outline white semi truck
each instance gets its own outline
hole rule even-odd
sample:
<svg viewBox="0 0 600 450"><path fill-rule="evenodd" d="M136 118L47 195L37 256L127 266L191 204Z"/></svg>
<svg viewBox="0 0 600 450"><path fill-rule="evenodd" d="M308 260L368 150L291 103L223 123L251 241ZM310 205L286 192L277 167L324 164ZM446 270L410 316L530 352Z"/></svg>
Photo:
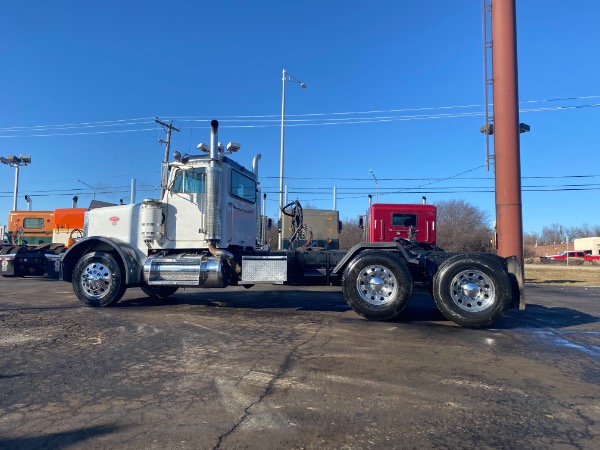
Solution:
<svg viewBox="0 0 600 450"><path fill-rule="evenodd" d="M285 251L271 251L264 241L258 170L259 154L254 157L251 171L227 157L240 148L238 144L229 143L225 149L218 141L218 122L211 121L210 145L201 144L197 147L205 152L192 156L174 153L174 160L170 162L167 148L161 198L143 201L137 204L112 206L86 212L83 237L64 254L61 261L61 280L71 282L77 298L90 307L115 305L128 287L140 287L150 297L163 298L174 294L178 288L225 288L231 285L285 284L340 285L345 299L355 311L370 320L392 320L399 316L411 299L415 281L428 287L442 313L449 319L464 327L479 328L489 326L510 308L524 308L524 301L520 287L521 267L516 257L503 258L493 254L477 253L447 253L427 244L404 239L393 242L367 242L358 244L348 251L315 249L311 247Z"/></svg>

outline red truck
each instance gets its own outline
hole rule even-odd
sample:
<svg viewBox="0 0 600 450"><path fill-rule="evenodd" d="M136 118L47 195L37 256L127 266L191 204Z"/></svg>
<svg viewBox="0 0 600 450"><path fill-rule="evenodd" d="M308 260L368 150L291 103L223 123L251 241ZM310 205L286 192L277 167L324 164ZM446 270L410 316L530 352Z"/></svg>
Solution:
<svg viewBox="0 0 600 450"><path fill-rule="evenodd" d="M364 240L367 242L392 242L398 238L417 241L435 246L436 244L436 206L425 204L381 204L377 203L370 206L367 211L366 218L366 225L360 222L360 225L365 227L365 233Z"/></svg>
<svg viewBox="0 0 600 450"><path fill-rule="evenodd" d="M590 250L585 251L564 251L556 255L552 255L543 257L543 259L547 259L551 260L562 261L573 258L578 259L582 259L588 261L600 261L600 255L592 255Z"/></svg>

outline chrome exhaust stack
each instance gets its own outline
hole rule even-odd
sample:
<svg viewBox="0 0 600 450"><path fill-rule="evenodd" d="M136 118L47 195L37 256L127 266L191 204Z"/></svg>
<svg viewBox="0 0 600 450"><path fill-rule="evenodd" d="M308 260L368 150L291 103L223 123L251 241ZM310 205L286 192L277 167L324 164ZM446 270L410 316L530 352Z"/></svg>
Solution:
<svg viewBox="0 0 600 450"><path fill-rule="evenodd" d="M221 186L222 174L222 170L219 164L218 131L218 120L211 120L210 158L210 163L206 173L206 198L207 202L206 213L206 239L209 241L220 241L222 236L221 206L222 202Z"/></svg>
<svg viewBox="0 0 600 450"><path fill-rule="evenodd" d="M258 182L258 162L262 157L262 155L260 154L256 154L253 159L252 164L252 171L256 177L256 178Z"/></svg>
<svg viewBox="0 0 600 450"><path fill-rule="evenodd" d="M258 174L258 162L262 156L261 154L256 154L252 161L252 171L256 178L257 187L256 194L256 244L261 248L264 244L264 239L262 222L261 207L262 203L261 192L259 187Z"/></svg>
<svg viewBox="0 0 600 450"><path fill-rule="evenodd" d="M241 273L241 268L232 253L226 250L215 247L222 238L222 222L221 218L222 206L222 194L221 190L222 174L222 169L220 166L220 157L218 137L218 120L211 120L211 133L209 158L209 166L206 173L206 197L207 201L206 214L206 238L208 242L208 249L212 256L218 260L225 260L228 265L235 274L239 276Z"/></svg>

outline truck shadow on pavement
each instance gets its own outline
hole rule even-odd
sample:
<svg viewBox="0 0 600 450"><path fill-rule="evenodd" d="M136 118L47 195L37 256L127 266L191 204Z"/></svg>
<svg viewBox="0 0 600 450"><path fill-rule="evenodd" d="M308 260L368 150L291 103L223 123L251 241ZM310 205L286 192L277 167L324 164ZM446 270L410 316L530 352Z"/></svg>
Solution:
<svg viewBox="0 0 600 450"><path fill-rule="evenodd" d="M183 305L198 306L210 308L218 308L271 309L288 309L312 311L329 311L336 312L345 311L350 309L339 291L327 291L294 289L276 290L245 289L229 290L202 289L191 289L186 291L180 290L169 298L163 299L153 299L148 297L140 291L139 297L122 300L115 307L154 307L170 305Z"/></svg>
<svg viewBox="0 0 600 450"><path fill-rule="evenodd" d="M102 425L87 427L69 431L31 436L14 438L0 437L0 450L8 450L54 448L66 448L94 437L113 433L123 428L122 426Z"/></svg>
<svg viewBox="0 0 600 450"><path fill-rule="evenodd" d="M544 328L557 329L600 322L600 318L580 311L565 307L548 307L537 304L527 304L525 311L518 311L510 310L508 314L494 325L493 328L500 329L531 328Z"/></svg>
<svg viewBox="0 0 600 450"><path fill-rule="evenodd" d="M140 297L122 300L115 306L126 308L147 307L151 308L170 305L182 305L199 306L209 308L268 310L284 310L343 313L352 310L342 296L341 291L330 291L292 289L280 290L247 290L241 291L226 291L208 290L193 292L177 293L166 299L150 299L142 293ZM402 315L394 322L415 322L448 321L437 308L434 301L426 291L415 290L412 298ZM367 320L356 314L356 320Z"/></svg>
<svg viewBox="0 0 600 450"><path fill-rule="evenodd" d="M351 310L339 290L307 290L297 289L275 290L244 289L235 291L215 290L192 290L179 292L166 299L151 299L140 292L139 296L123 300L115 306L119 308L152 308L179 305L197 306L207 308L222 308L226 310L247 309L258 311L288 310L314 312L334 312L343 313ZM539 328L557 329L600 322L600 318L569 307L549 307L532 303L527 305L524 311L509 310L506 316L498 320L491 328L498 329ZM395 322L453 323L444 317L427 291L416 289L410 302L402 314ZM356 317L346 317L347 320L365 320L357 314Z"/></svg>

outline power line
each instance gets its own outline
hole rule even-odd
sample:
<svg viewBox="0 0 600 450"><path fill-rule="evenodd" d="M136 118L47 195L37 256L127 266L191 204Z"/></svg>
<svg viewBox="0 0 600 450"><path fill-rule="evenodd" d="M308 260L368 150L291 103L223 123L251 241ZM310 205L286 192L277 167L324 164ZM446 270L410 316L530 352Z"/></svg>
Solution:
<svg viewBox="0 0 600 450"><path fill-rule="evenodd" d="M113 127L118 126L143 124L148 123L152 123L152 121L145 119L131 119L127 120L107 121L70 124L41 126L21 127L0 128L0 132L15 131L35 131L56 130L86 128ZM139 122L140 120L144 120L143 122Z"/></svg>
<svg viewBox="0 0 600 450"><path fill-rule="evenodd" d="M321 122L306 120L302 121L298 120L294 122L306 122L304 123L293 123L295 120L290 120L286 127L293 127L320 126L345 125L351 125L377 123L384 123L404 121L427 120L456 118L475 117L480 117L486 114L482 112L474 112L470 113L446 114L388 117L370 118L325 119ZM518 111L522 113L533 112L543 112L563 110L600 107L600 103L587 105L567 106L546 108L522 109ZM262 124L254 125L250 124L244 125L223 125L222 128L235 129L255 129L280 127L274 119L272 124ZM199 129L208 129L209 126L188 127L186 128Z"/></svg>
<svg viewBox="0 0 600 450"><path fill-rule="evenodd" d="M373 178L364 177L360 178L342 177L286 177L286 179L303 180L316 180L339 181L365 181L372 182ZM521 179L552 179L575 178L587 178L600 177L600 173L596 175L571 175L549 176L522 176ZM381 181L418 181L441 180L446 178L377 178ZM492 176L488 177L453 177L454 179L461 180L493 180ZM261 176L262 179L279 179L279 176Z"/></svg>
<svg viewBox="0 0 600 450"><path fill-rule="evenodd" d="M482 112L445 113L414 115L362 117L349 117L339 118L327 116L368 115L384 113L395 113L413 111L427 111L461 109L481 107L486 105L455 105L449 106L410 108L382 110L336 112L326 113L288 114L288 126L318 126L348 124L377 123L395 121L428 120L448 118L477 117L485 114ZM140 128L121 130L87 131L68 133L37 133L41 131L58 131L70 129L83 129L132 125L143 125L151 122L153 118L145 117L144 118L122 119L108 121L86 122L51 125L20 126L0 128L0 138L37 137L66 136L104 134L137 132L144 131L154 131L156 128ZM223 116L222 123L253 122L259 124L222 125L227 128L265 128L278 126L279 118L275 115L253 115L249 116ZM519 112L541 112L599 107L600 104L585 104L581 105L570 105L536 108L524 108ZM600 98L600 96L592 95L587 96L521 101L521 104L545 103ZM209 119L203 117L186 117L174 116L169 119L175 119L185 122L201 122ZM6 132L23 133L22 135L1 135ZM207 126L197 127L188 127L187 129L202 128Z"/></svg>
<svg viewBox="0 0 600 450"><path fill-rule="evenodd" d="M380 196L395 194L393 195L406 194L417 195L428 194L455 194L476 193L493 194L494 190L492 188L488 189L465 190L461 191L442 191L427 189L428 190L411 191L409 192L405 191L380 193ZM522 189L523 192L529 192L542 193L546 192L550 193L557 192L568 192L575 191L579 192L584 191L599 191L600 187L596 187L592 188L567 188L545 189ZM304 198L303 201L330 201L332 197L326 196L328 197L322 197ZM358 196L338 196L337 199L342 200L361 198L366 197L363 195ZM268 194L277 194L278 190L271 192L264 192ZM304 195L316 195L314 194L309 194L305 193Z"/></svg>
<svg viewBox="0 0 600 450"><path fill-rule="evenodd" d="M484 107L484 104L474 104L470 105L464 105L444 106L395 109L381 110L357 111L336 112L326 113L286 114L286 117L301 117L316 116L339 115L362 114L401 112L446 109L460 109L467 108ZM567 101L600 98L600 95L592 95L590 96L570 97L521 101L520 104L542 103L547 102ZM274 118L280 121L280 115L276 114L268 115L256 115L222 116L223 119L242 118L240 119L263 118ZM171 119L197 121L209 120L213 118L206 116L188 116L178 117L176 116Z"/></svg>
<svg viewBox="0 0 600 450"><path fill-rule="evenodd" d="M441 187L423 190L421 187L407 188L387 188L391 191L383 191L380 187L380 195L419 194L452 194L475 193L494 193L494 187L487 187L473 186L471 187ZM521 187L523 192L558 192L581 191L593 191L600 190L600 184L583 184L581 185L546 185L538 186L534 185ZM84 189L62 189L53 191L35 191L27 194L31 197L69 196L75 194L88 194ZM113 187L95 191L99 195L117 194L129 191L129 186ZM288 194L307 195L323 195L324 193L320 191L305 190L310 188L293 188L288 190ZM353 191L343 192L336 198L341 199L348 199L364 197L368 190L364 192ZM139 186L137 192L147 192L160 190L160 186L145 185L146 189ZM0 198L12 198L12 192L4 191L0 193ZM266 194L279 194L278 190L272 187L272 190L264 189L262 192ZM315 198L308 200L330 200L330 196ZM343 188L337 187L338 194ZM324 189L332 190L330 188L321 188Z"/></svg>
<svg viewBox="0 0 600 450"><path fill-rule="evenodd" d="M88 132L64 133L45 134L41 134L21 135L23 136L15 135L0 135L0 138L17 138L42 137L65 136L92 135L106 134L125 133L145 131L153 131L155 128L141 128L139 129L117 130L104 131Z"/></svg>
<svg viewBox="0 0 600 450"><path fill-rule="evenodd" d="M31 197L35 197L38 198L42 197L65 196L71 196L74 194L81 195L83 193L72 189L71 192L65 193L56 193L34 194L27 194ZM96 195L121 194L129 191L129 189L124 189L120 190L104 190L100 191L96 190ZM136 189L137 192L142 192L159 191L160 187L150 189ZM0 194L0 198L12 198L13 194L11 193L8 195ZM92 195L88 192L83 192L86 195Z"/></svg>

